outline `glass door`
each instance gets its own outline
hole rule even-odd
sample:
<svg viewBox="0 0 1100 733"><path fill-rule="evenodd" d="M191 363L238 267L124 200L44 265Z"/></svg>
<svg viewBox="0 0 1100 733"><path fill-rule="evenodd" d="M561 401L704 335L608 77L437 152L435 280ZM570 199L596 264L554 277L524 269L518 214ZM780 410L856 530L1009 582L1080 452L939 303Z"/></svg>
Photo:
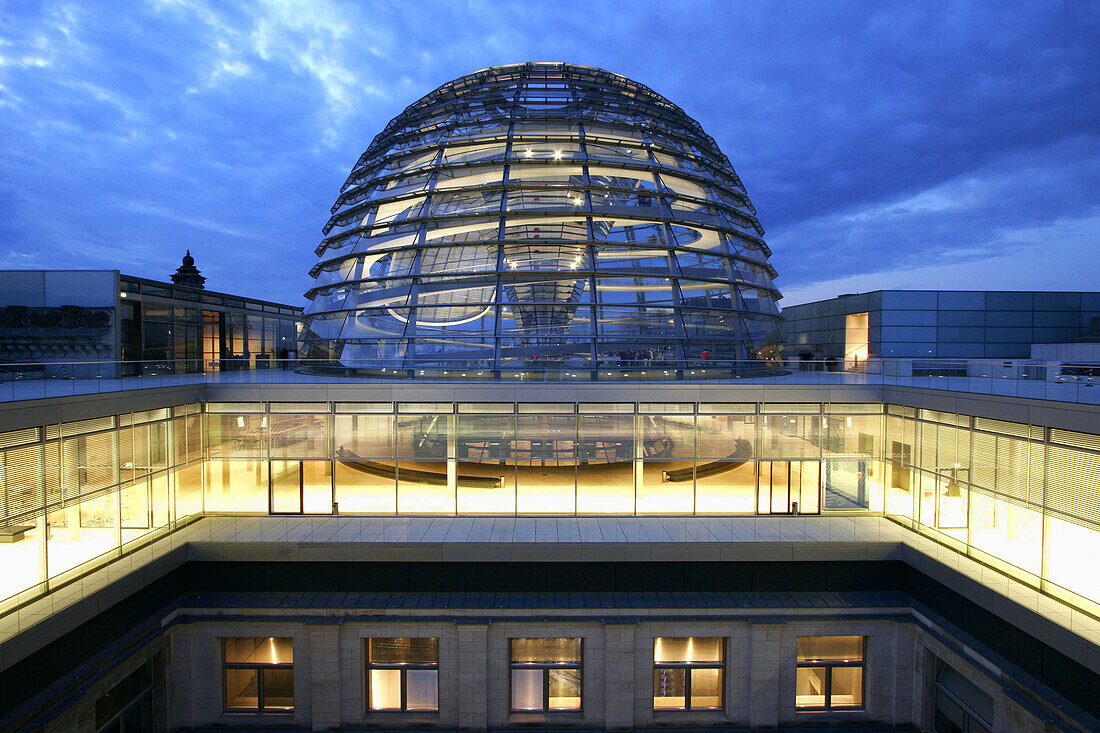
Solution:
<svg viewBox="0 0 1100 733"><path fill-rule="evenodd" d="M761 461L758 506L758 514L817 514L820 510L820 461Z"/></svg>
<svg viewBox="0 0 1100 733"><path fill-rule="evenodd" d="M303 486L302 463L298 461L288 461L272 460L270 478L270 510L272 514L301 514L303 506Z"/></svg>
<svg viewBox="0 0 1100 733"><path fill-rule="evenodd" d="M270 478L270 510L272 514L331 514L333 510L332 465L329 460L272 460Z"/></svg>
<svg viewBox="0 0 1100 733"><path fill-rule="evenodd" d="M773 514L783 514L792 513L792 508L790 482L790 471L791 463L786 461L772 461L769 473L770 484L769 489L769 512Z"/></svg>

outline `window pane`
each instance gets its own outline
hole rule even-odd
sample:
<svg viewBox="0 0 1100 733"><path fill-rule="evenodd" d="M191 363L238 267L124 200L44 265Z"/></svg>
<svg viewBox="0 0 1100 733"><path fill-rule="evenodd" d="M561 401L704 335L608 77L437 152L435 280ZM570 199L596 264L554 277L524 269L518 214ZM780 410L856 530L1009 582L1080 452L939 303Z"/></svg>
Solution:
<svg viewBox="0 0 1100 733"><path fill-rule="evenodd" d="M835 667L831 669L832 675L832 684L830 698L830 707L858 707L862 705L862 689L863 667Z"/></svg>
<svg viewBox="0 0 1100 733"><path fill-rule="evenodd" d="M579 663L581 659L581 640L577 638L521 638L512 640L512 662L517 663Z"/></svg>
<svg viewBox="0 0 1100 733"><path fill-rule="evenodd" d="M968 717L962 707L952 700L948 696L937 690L935 708L935 731L965 731Z"/></svg>
<svg viewBox="0 0 1100 733"><path fill-rule="evenodd" d="M128 710L122 718L123 725L122 730L126 733L133 731L146 731L155 730L153 720L152 699L150 694L146 694L142 700Z"/></svg>
<svg viewBox="0 0 1100 733"><path fill-rule="evenodd" d="M376 638L369 640L369 661L373 664L421 663L438 663L438 638Z"/></svg>
<svg viewBox="0 0 1100 733"><path fill-rule="evenodd" d="M512 701L511 707L515 710L543 710L542 692L543 676L543 669L513 669L511 673Z"/></svg>
<svg viewBox="0 0 1100 733"><path fill-rule="evenodd" d="M818 637L799 637L797 642L798 654L798 662L839 661L863 661L863 636L820 636Z"/></svg>
<svg viewBox="0 0 1100 733"><path fill-rule="evenodd" d="M654 639L654 662L659 663L696 662L694 663L721 662L722 658L722 639L718 637L659 637Z"/></svg>
<svg viewBox="0 0 1100 733"><path fill-rule="evenodd" d="M293 662L293 638L248 637L246 638L230 638L224 639L226 663L289 664Z"/></svg>
<svg viewBox="0 0 1100 733"><path fill-rule="evenodd" d="M406 672L407 676L407 710L438 710L438 672L434 670L425 670L411 669Z"/></svg>
<svg viewBox="0 0 1100 733"><path fill-rule="evenodd" d="M373 710L401 710L400 680L401 669L371 669L369 683L369 707Z"/></svg>
<svg viewBox="0 0 1100 733"><path fill-rule="evenodd" d="M258 709L258 671L253 669L225 669L225 705L227 709Z"/></svg>
<svg viewBox="0 0 1100 733"><path fill-rule="evenodd" d="M264 690L264 700L263 705L265 709L280 709L287 710L292 709L294 704L293 687L293 669L264 669L260 671L263 676Z"/></svg>
<svg viewBox="0 0 1100 733"><path fill-rule="evenodd" d="M798 668L796 679L796 708L823 708L825 704L825 682L827 667L813 667L811 668Z"/></svg>
<svg viewBox="0 0 1100 733"><path fill-rule="evenodd" d="M654 669L654 709L684 709L686 705L686 677L687 669Z"/></svg>
<svg viewBox="0 0 1100 733"><path fill-rule="evenodd" d="M950 693L969 708L974 713L988 723L992 724L994 717L994 702L992 698L954 669L944 664L937 678L937 685Z"/></svg>
<svg viewBox="0 0 1100 733"><path fill-rule="evenodd" d="M577 669L550 669L549 674L549 708L559 710L577 710L581 708L581 672Z"/></svg>
<svg viewBox="0 0 1100 733"><path fill-rule="evenodd" d="M1082 522L1069 521L1047 514L1046 546L1048 575L1051 581L1069 590L1095 601L1100 601L1100 573L1096 572L1095 557L1095 548L1100 545L1100 532ZM1081 497L1090 495L1082 492Z"/></svg>
<svg viewBox="0 0 1100 733"><path fill-rule="evenodd" d="M722 669L691 669L691 709L716 708L721 707Z"/></svg>

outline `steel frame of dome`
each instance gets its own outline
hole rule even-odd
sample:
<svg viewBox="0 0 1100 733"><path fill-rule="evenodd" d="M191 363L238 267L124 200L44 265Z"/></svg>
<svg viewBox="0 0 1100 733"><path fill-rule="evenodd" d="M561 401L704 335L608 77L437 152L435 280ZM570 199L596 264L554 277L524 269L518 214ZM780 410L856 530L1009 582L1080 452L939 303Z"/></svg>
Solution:
<svg viewBox="0 0 1100 733"><path fill-rule="evenodd" d="M372 142L351 171L325 225L301 334L300 355L305 363L354 370L436 374L439 369L475 370L490 377L511 371L592 370L627 364L676 369L700 360L711 367L768 364L778 356L780 319L768 247L743 184L712 138L678 107L643 85L604 70L561 63L526 63L487 69L450 81L403 110Z"/></svg>

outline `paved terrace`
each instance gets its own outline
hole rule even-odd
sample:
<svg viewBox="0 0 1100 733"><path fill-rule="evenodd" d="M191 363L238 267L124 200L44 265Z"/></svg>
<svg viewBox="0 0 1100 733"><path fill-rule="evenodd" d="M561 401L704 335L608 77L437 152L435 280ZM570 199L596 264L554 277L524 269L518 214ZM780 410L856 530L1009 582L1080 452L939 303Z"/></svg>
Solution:
<svg viewBox="0 0 1100 733"><path fill-rule="evenodd" d="M900 560L1094 671L1100 672L1100 621L931 540L880 517L514 517L488 518L438 517L327 517L207 516L160 538L0 617L0 669L4 669L170 571L192 561L235 562L551 562L882 561ZM787 606L797 606L799 593L775 593L777 613ZM676 607L676 594L647 593L666 607Z"/></svg>
<svg viewBox="0 0 1100 733"><path fill-rule="evenodd" d="M507 378L495 383L474 370L454 370L452 377L405 380L406 370L395 371L395 379L302 374L291 370L267 369L181 374L150 375L116 378L99 376L89 377L64 375L93 373L98 366L73 364L44 378L21 377L0 371L0 402L9 402L194 385L224 386L295 385L418 384L422 385L565 384L589 384L593 382L588 371L533 373L524 378ZM1100 405L1100 378L1075 377L1061 380L1021 378L1019 369L1011 371L1014 376L998 376L993 373L994 363L983 362L964 366L972 376L909 376L857 371L793 371L777 376L732 378L704 378L704 369L683 369L666 377L663 369L599 372L599 384L665 384L788 386L816 385L829 387L848 385L909 387L971 394L1047 400L1070 403ZM1051 365L1046 368L1052 373L1058 367Z"/></svg>

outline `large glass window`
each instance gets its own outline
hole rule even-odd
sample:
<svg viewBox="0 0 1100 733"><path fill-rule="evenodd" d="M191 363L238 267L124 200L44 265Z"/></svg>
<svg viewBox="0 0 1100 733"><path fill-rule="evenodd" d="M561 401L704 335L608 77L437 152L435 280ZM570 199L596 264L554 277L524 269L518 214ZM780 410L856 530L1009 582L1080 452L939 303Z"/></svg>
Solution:
<svg viewBox="0 0 1100 733"><path fill-rule="evenodd" d="M511 652L511 710L516 711L559 711L580 710L582 703L582 640L578 638L516 638L510 640Z"/></svg>
<svg viewBox="0 0 1100 733"><path fill-rule="evenodd" d="M654 641L654 681L653 704L655 710L682 710L717 709L722 707L723 670L723 655L724 639L719 637L656 637Z"/></svg>
<svg viewBox="0 0 1100 733"><path fill-rule="evenodd" d="M224 706L226 710L279 713L291 712L294 708L293 662L293 639L284 637L235 637L223 639Z"/></svg>
<svg viewBox="0 0 1100 733"><path fill-rule="evenodd" d="M50 578L56 578L95 559L104 560L107 553L114 551L119 546L117 537L119 502L118 492L104 492L89 498L69 503L49 513L47 517L47 566Z"/></svg>
<svg viewBox="0 0 1100 733"><path fill-rule="evenodd" d="M1048 580L1084 597L1100 602L1100 574L1096 570L1096 548L1100 546L1100 528L1082 520L1070 520L1048 514L1046 518L1045 550L1046 554L1045 571Z"/></svg>
<svg viewBox="0 0 1100 733"><path fill-rule="evenodd" d="M438 638L372 638L367 640L367 667L368 709L374 711L438 711Z"/></svg>
<svg viewBox="0 0 1100 733"><path fill-rule="evenodd" d="M827 710L860 708L863 704L864 653L865 639L861 636L799 636L797 647L796 708L807 710Z"/></svg>

